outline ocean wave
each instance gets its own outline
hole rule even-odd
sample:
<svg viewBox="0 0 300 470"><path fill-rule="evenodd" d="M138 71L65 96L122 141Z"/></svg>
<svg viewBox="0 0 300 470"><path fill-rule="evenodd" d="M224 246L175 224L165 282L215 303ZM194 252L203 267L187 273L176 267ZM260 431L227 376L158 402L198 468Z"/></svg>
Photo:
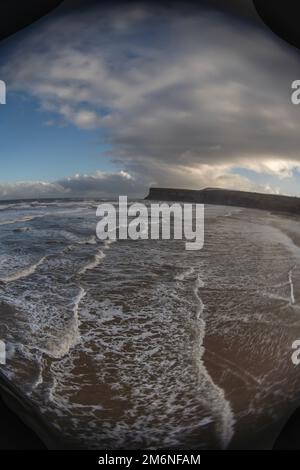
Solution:
<svg viewBox="0 0 300 470"><path fill-rule="evenodd" d="M93 245L97 244L97 241L96 236L93 235L93 236L86 238L83 239L77 242L78 245Z"/></svg>
<svg viewBox="0 0 300 470"><path fill-rule="evenodd" d="M0 205L0 211L3 211L11 209L16 206L14 205L16 204L10 204L6 205Z"/></svg>
<svg viewBox="0 0 300 470"><path fill-rule="evenodd" d="M79 316L79 309L82 299L86 296L86 292L80 285L78 293L74 299L73 308L73 316L66 326L65 333L58 341L48 342L47 347L43 351L49 356L55 359L60 359L66 356L72 348L76 345L80 338L79 325L80 325Z"/></svg>
<svg viewBox="0 0 300 470"><path fill-rule="evenodd" d="M174 278L174 279L179 281L183 281L188 277L194 273L195 269L191 267L181 273L177 274Z"/></svg>
<svg viewBox="0 0 300 470"><path fill-rule="evenodd" d="M75 243L66 246L62 252L63 253L67 253L77 249L77 247L83 245L96 245L97 243L97 239L95 236L91 236L74 242Z"/></svg>
<svg viewBox="0 0 300 470"><path fill-rule="evenodd" d="M12 204L0 205L0 211L10 211L15 209L18 210L23 210L30 209L33 207L29 204L21 203L10 203Z"/></svg>
<svg viewBox="0 0 300 470"><path fill-rule="evenodd" d="M0 277L0 282L5 283L13 282L23 278L25 278L33 274L40 265L45 261L46 257L42 257L39 261L34 264L29 266L24 269L20 270L13 274L9 276L4 277Z"/></svg>
<svg viewBox="0 0 300 470"><path fill-rule="evenodd" d="M6 225L10 225L18 223L27 222L28 222L37 218L41 218L45 216L43 215L33 215L31 216L25 216L20 218L9 220L0 221L0 226Z"/></svg>
<svg viewBox="0 0 300 470"><path fill-rule="evenodd" d="M86 271L95 269L101 262L102 260L105 256L105 254L100 250L99 252L95 254L93 260L88 263L84 266L78 271L78 274L81 275L85 274Z"/></svg>
<svg viewBox="0 0 300 470"><path fill-rule="evenodd" d="M104 249L108 250L112 244L116 242L116 240L108 239L104 241Z"/></svg>

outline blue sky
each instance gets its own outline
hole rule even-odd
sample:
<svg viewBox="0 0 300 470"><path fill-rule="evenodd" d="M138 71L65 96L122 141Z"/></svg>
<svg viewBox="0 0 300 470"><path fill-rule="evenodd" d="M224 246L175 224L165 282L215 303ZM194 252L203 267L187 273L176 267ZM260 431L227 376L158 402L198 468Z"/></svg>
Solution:
<svg viewBox="0 0 300 470"><path fill-rule="evenodd" d="M212 10L179 10L172 12L140 2L126 7L98 8L60 16L58 11L0 44L0 78L7 83L7 105L0 105L0 162L1 166L0 198L117 195L121 191L130 195L145 195L150 185L198 189L208 186L300 195L300 131L300 108L291 104L291 82L300 78L299 52L282 42L260 23L244 22Z"/></svg>
<svg viewBox="0 0 300 470"><path fill-rule="evenodd" d="M8 87L7 104L0 107L1 151L1 159L4 163L1 167L1 182L42 180L53 181L79 173L92 173L100 169L104 171L112 171L117 169L106 153L111 147L103 142L100 130L80 129L68 123L60 124L56 114L42 111L37 100L29 95L14 92L10 93Z"/></svg>

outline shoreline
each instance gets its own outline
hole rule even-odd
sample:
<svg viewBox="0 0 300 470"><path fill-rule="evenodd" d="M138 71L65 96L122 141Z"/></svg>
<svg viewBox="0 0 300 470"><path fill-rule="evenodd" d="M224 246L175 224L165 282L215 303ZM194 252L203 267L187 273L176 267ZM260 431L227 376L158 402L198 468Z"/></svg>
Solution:
<svg viewBox="0 0 300 470"><path fill-rule="evenodd" d="M7 425L12 429L15 425L16 436L11 432L9 432L18 445L24 445L24 448L32 444L34 449L53 449L65 450L79 448L74 443L74 435L70 438L65 438L62 432L53 427L51 420L47 420L47 410L43 414L33 400L22 389L22 381L18 381L21 388L14 384L14 380L5 376L0 367L0 414L1 418L6 415L6 409L21 421L20 432L17 424L13 424L15 421L12 417L12 424ZM204 338L205 352L203 357L205 365L215 383L218 384L218 379L223 371L216 353L221 352L221 362L225 368L232 365L232 372L227 380L222 380L226 386L229 380L234 384L234 390L229 389L228 395L234 396L235 401L239 402L239 391L242 385L250 383L249 394L257 387L251 374L242 373L235 362L234 348L229 349L227 344L221 344L219 339L213 335L206 334ZM281 231L292 241L287 243L292 252L300 249L300 237L297 223L288 224L288 220L299 222L298 215L276 212L268 213L268 224ZM276 442L284 424L293 414L297 414L298 408L294 407L292 411L288 408L283 420L276 432L273 425L265 431L262 422L259 436L249 443L249 448L256 448L261 446L265 448L272 448ZM227 448L244 448L244 443L240 444L235 436ZM3 442L7 442L6 430L7 424L4 420ZM14 321L14 315L8 315L9 320L7 330ZM26 429L32 432L31 444L28 440ZM300 448L295 435L294 448ZM293 285L291 285L291 299L294 298ZM0 449L3 444L0 437ZM222 390L226 388L221 382ZM244 361L247 366L247 355ZM24 443L22 439L22 431L24 435ZM264 443L261 438L266 436ZM267 436L272 433L272 439ZM289 279L290 285L293 280Z"/></svg>

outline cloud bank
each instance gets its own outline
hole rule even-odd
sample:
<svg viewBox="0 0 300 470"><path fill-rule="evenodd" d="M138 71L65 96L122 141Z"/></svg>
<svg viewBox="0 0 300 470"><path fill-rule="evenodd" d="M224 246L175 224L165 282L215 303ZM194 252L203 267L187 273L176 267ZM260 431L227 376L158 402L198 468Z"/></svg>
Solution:
<svg viewBox="0 0 300 470"><path fill-rule="evenodd" d="M240 174L237 168L246 170L278 180L278 186L283 179L290 178L300 167L299 109L290 102L290 85L300 74L299 55L271 34L250 23L241 23L236 19L214 11L184 8L168 13L165 9L139 3L125 8L117 7L104 10L99 8L59 18L55 17L30 30L22 40L14 45L8 65L2 68L1 75L9 82L12 89L27 93L37 98L43 110L53 112L57 117L57 124L66 123L82 129L100 129L111 149L110 158L130 177L126 178L119 173L113 174L78 175L52 184L50 190L59 194L92 194L106 191L119 193L121 188L133 194L145 193L149 184L195 188L214 186L252 190L271 191L276 189Z"/></svg>
<svg viewBox="0 0 300 470"><path fill-rule="evenodd" d="M129 194L138 197L145 191L145 182L135 180L129 173L122 171L116 173L100 172L93 174L77 174L56 182L32 181L23 181L11 183L0 183L0 199L29 199L42 198L71 197L83 197L81 198L95 197L102 198L113 197L117 194Z"/></svg>

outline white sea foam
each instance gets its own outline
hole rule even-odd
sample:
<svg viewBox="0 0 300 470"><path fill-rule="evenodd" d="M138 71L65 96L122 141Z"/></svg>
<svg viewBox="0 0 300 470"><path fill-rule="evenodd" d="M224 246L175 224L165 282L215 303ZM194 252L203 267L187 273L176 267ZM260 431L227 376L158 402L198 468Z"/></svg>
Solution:
<svg viewBox="0 0 300 470"><path fill-rule="evenodd" d="M95 236L91 236L80 240L78 241L74 241L74 243L66 246L63 250L62 253L67 253L71 251L76 250L78 246L83 245L95 245L97 244L97 240Z"/></svg>
<svg viewBox="0 0 300 470"><path fill-rule="evenodd" d="M104 241L104 249L108 250L112 244L116 242L116 240L108 239Z"/></svg>
<svg viewBox="0 0 300 470"><path fill-rule="evenodd" d="M174 279L179 281L183 281L188 277L194 273L195 269L192 267L189 268L181 273L177 274Z"/></svg>
<svg viewBox="0 0 300 470"><path fill-rule="evenodd" d="M26 216L19 218L8 220L0 221L0 226L5 225L10 225L18 223L26 222L31 221L35 219L44 217L44 215L29 215L31 216Z"/></svg>
<svg viewBox="0 0 300 470"><path fill-rule="evenodd" d="M87 354L92 354L99 367L99 381L111 378L110 358L115 358L119 364L114 386L114 398L126 402L126 393L123 397L124 387L131 390L131 403L123 418L117 422L107 420L101 429L101 435L97 433L97 407L83 406L85 419L89 415L90 430L94 424L93 438L82 433L81 419L73 425L81 430L80 437L92 447L101 444L105 438L111 439L116 445L122 446L130 434L133 445L146 439L152 445L159 445L176 447L182 443L183 436L206 426L212 425L218 434L221 446L225 448L233 436L234 418L230 405L223 392L213 381L209 375L202 360L205 323L203 316L204 306L198 291L203 285L202 279L198 276L193 279L193 295L188 297L188 304L182 314L187 314L186 319L182 320L186 330L186 339L182 338L183 334L172 329L177 322L181 323L180 316L178 320L168 311L181 300L169 295L170 304L165 305L162 294L166 288L163 284L150 303L135 312L134 307L139 297L132 299L131 313L128 313L107 300L98 302L89 297L82 310L82 333L83 347ZM73 360L69 354L62 363L55 363L51 369L56 378L55 386L51 392L51 398L60 410L75 408L77 417L80 405L69 403L64 391L67 382L70 391L70 382L74 384L73 393L79 388L72 380L73 374ZM200 403L208 408L207 414L191 415ZM192 355L186 354L186 367L182 368L183 364L175 359L190 349ZM128 340L134 349L134 361L130 360L126 347ZM189 327L196 335L191 344L185 340L189 337ZM195 315L188 319L189 307L196 306ZM164 341L159 339L162 331L167 331L171 334L164 335ZM180 395L185 394L186 399L181 403ZM181 424L176 417L179 412L182 418ZM169 356L172 351L176 352L172 360ZM158 309L154 299L160 299ZM140 324L135 321L135 314L139 317ZM186 282L182 288L190 290ZM71 378L66 380L66 370ZM161 411L157 417L157 409ZM196 365L190 367L191 362ZM154 381L153 374L157 377Z"/></svg>
<svg viewBox="0 0 300 470"><path fill-rule="evenodd" d="M271 299L282 301L286 302L291 308L291 306L295 307L296 302L295 300L293 276L293 272L296 267L296 265L288 271L288 278L287 282L282 283L270 286L267 290L260 292L263 295ZM275 290L275 292L270 292L269 289Z"/></svg>
<svg viewBox="0 0 300 470"><path fill-rule="evenodd" d="M12 209L15 205L16 204L10 204L6 205L0 205L0 211L9 210L7 209Z"/></svg>
<svg viewBox="0 0 300 470"><path fill-rule="evenodd" d="M41 363L39 366L39 372L37 377L35 381L32 386L32 389L36 389L38 387L43 384L43 369Z"/></svg>
<svg viewBox="0 0 300 470"><path fill-rule="evenodd" d="M42 257L39 261L23 269L18 271L15 273L5 277L0 277L0 282L7 283L16 281L20 279L25 278L33 274L40 265L45 261L46 257Z"/></svg>
<svg viewBox="0 0 300 470"><path fill-rule="evenodd" d="M93 260L88 263L84 266L78 271L78 274L81 275L85 274L86 271L95 269L101 262L102 260L105 256L105 254L100 250L99 252L95 254Z"/></svg>
<svg viewBox="0 0 300 470"><path fill-rule="evenodd" d="M258 314L239 308L242 297L232 294L231 303L219 294L222 289L232 288L230 265L227 272L227 256L232 237L230 233L222 246L221 256L216 264L214 255L203 261L201 270L217 293L206 292L208 315L201 299L202 279L197 275L201 259L181 252L176 248L150 245L141 251L137 244L116 243L97 273L99 284L92 279L74 277L74 272L95 269L103 258L91 238L91 243L74 234L73 238L64 237L61 243L69 243L74 252L62 251L60 256L48 256L49 267L41 269L33 279L28 279L25 292L21 284L12 284L2 289L5 296L8 290L13 303L17 297L22 329L25 321L29 329L23 333L33 355L40 351L55 359L46 374L35 374L35 396L40 407L48 412L57 428L61 428L64 435L76 436L80 442L88 448L108 447L107 443L122 447L126 441L140 449L141 443L154 449L158 446L180 448L192 442L205 448L211 444L217 434L222 446L227 447L233 434L235 421L231 406L223 391L210 376L203 359L205 333L218 325L217 313L222 325L218 333L226 335L231 322L241 336L249 330L249 319L257 322ZM283 271L279 269L275 276L267 263L268 282L276 294L276 286L284 274L282 289L287 305L294 302L297 289L296 270L287 275L292 264L288 258ZM239 258L241 250L236 253L236 259L244 261L238 275L231 276L236 289L240 289L239 279L246 280L242 287L249 287L259 290L265 287L265 277L247 278L252 268L250 256L244 273L245 258ZM218 364L227 369L244 383L265 389L265 381L260 387L260 381L243 368L226 358L217 357ZM116 420L115 410L107 399L108 395L124 408ZM99 244L104 251L111 247L112 240ZM214 238L211 244L217 255L221 250ZM76 280L84 282L88 293L75 284ZM233 218L221 220L222 228L232 222ZM248 402L242 405L244 417L250 406ZM271 264L272 258L267 250L266 262ZM90 256L89 263L82 267L85 262L83 256ZM268 320L270 314L263 311L262 318ZM44 398L49 390L50 406ZM104 387L105 393L101 394L101 383ZM99 413L104 408L105 418Z"/></svg>
<svg viewBox="0 0 300 470"><path fill-rule="evenodd" d="M31 209L32 209L32 204L29 204L16 202L14 203L7 204L3 205L0 205L0 211L22 210Z"/></svg>
<svg viewBox="0 0 300 470"><path fill-rule="evenodd" d="M290 294L290 305L294 305L295 303L294 289L293 278L293 271L295 268L294 266L289 272L288 276L289 276Z"/></svg>
<svg viewBox="0 0 300 470"><path fill-rule="evenodd" d="M77 242L80 245L93 245L97 244L97 241L96 236L93 235L93 236L86 238L83 239Z"/></svg>
<svg viewBox="0 0 300 470"><path fill-rule="evenodd" d="M79 325L80 325L79 314L79 310L80 304L82 300L86 295L86 291L80 286L79 291L74 300L73 305L73 315L71 319L66 324L63 334L59 337L54 339L54 341L48 340L46 349L40 348L40 350L44 352L51 357L56 359L60 359L67 355L70 351L78 342L80 338Z"/></svg>
<svg viewBox="0 0 300 470"><path fill-rule="evenodd" d="M211 411L218 423L221 445L224 449L229 445L234 433L234 427L235 421L233 412L229 401L225 397L224 391L215 384L204 364L202 359L204 351L203 344L205 333L205 329L206 325L203 316L204 305L199 294L199 289L204 286L203 282L199 274L196 279L193 290L197 305L195 321L195 328L198 333L198 341L195 342L194 349L194 358L198 370L199 382L201 385L202 393L207 394L208 398L212 405Z"/></svg>

